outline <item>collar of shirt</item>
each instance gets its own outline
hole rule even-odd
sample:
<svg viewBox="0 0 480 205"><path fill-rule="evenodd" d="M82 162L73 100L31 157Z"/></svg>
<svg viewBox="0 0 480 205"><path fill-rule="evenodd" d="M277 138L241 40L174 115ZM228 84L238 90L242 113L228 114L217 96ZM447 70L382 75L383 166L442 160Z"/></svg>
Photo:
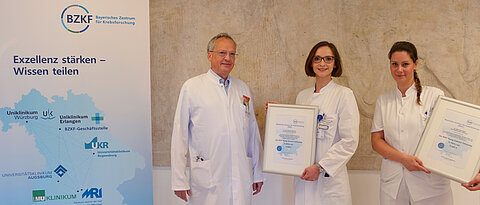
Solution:
<svg viewBox="0 0 480 205"><path fill-rule="evenodd" d="M224 85L225 91L228 95L228 90L230 82L230 77L231 79L230 75L228 76L226 80L225 80L217 74L211 69L210 68L209 73L212 75L217 79L218 79L218 83L221 85Z"/></svg>
<svg viewBox="0 0 480 205"><path fill-rule="evenodd" d="M327 85L320 89L319 93L315 93L315 84L314 86L312 90L313 90L314 94L322 94L326 92L332 87L333 87L335 83L334 82L332 78L329 83Z"/></svg>
<svg viewBox="0 0 480 205"><path fill-rule="evenodd" d="M411 96L416 96L417 88L416 90L415 84L412 84L407 90L405 93L406 97L404 98L407 98ZM402 93L401 92L398 88L398 87L395 88L396 92L395 92L397 96L401 98L402 97Z"/></svg>

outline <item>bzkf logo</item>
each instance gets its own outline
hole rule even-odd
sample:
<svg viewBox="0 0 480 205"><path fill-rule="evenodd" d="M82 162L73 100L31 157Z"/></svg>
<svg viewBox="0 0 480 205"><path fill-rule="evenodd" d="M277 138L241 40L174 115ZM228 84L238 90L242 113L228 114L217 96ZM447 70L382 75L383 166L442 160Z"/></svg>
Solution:
<svg viewBox="0 0 480 205"><path fill-rule="evenodd" d="M89 13L89 11L84 7L80 5L71 5L66 8L63 11L61 15L61 21L64 28L69 31L73 33L79 33L83 32L89 28L90 24L93 19L93 15Z"/></svg>
<svg viewBox="0 0 480 205"><path fill-rule="evenodd" d="M97 141L97 137L95 137L91 142L87 143L85 143L85 149L99 149L108 148L108 142L99 142Z"/></svg>
<svg viewBox="0 0 480 205"><path fill-rule="evenodd" d="M84 193L82 194L82 198L102 198L102 188L99 189L95 188L89 188L91 189L86 189Z"/></svg>

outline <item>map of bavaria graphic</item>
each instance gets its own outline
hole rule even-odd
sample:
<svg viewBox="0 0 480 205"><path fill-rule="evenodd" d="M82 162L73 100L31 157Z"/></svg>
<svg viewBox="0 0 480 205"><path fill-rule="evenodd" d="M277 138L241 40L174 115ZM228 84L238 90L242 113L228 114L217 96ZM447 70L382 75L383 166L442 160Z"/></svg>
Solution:
<svg viewBox="0 0 480 205"><path fill-rule="evenodd" d="M0 183L14 185L18 188L2 186L0 190L2 201L17 204L32 204L32 192L44 194L43 200L48 204L134 204L129 202L138 201L145 201L149 203L152 199L139 199L143 194L138 194L141 184L148 180L147 176L151 176L145 168L146 164L145 159L138 153L133 151L119 138L111 135L108 119L104 112L96 107L93 99L86 94L74 94L71 90L67 91L67 97L57 96L52 96L50 100L34 88L29 93L25 95L11 107L0 107L0 122L1 127L0 138L3 142L8 141L19 147L0 149L0 155L8 157L0 161L9 165L0 169ZM24 130L22 135L8 133ZM13 157L11 152L18 153ZM23 166L29 163L33 166ZM132 192L137 195L127 194Z"/></svg>

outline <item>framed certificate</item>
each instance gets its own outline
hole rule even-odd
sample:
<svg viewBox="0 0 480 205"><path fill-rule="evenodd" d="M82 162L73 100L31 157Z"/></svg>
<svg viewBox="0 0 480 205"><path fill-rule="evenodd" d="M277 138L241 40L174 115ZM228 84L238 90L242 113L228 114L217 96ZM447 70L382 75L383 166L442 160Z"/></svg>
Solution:
<svg viewBox="0 0 480 205"><path fill-rule="evenodd" d="M480 156L480 106L474 105L447 97L441 96L437 101L415 152L415 156L422 160L425 168L435 173L461 183L465 183L471 180L479 172L480 166L479 162Z"/></svg>
<svg viewBox="0 0 480 205"><path fill-rule="evenodd" d="M272 173L299 176L303 173L304 169L314 163L316 143L316 134L318 107L315 106L277 104L268 104L268 109L266 122L263 167L263 171Z"/></svg>

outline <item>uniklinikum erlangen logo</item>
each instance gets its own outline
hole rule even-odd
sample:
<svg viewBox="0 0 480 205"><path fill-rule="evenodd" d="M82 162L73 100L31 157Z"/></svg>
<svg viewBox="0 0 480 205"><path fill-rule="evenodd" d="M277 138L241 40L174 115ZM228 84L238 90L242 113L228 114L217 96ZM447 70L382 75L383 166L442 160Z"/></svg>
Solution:
<svg viewBox="0 0 480 205"><path fill-rule="evenodd" d="M64 28L69 31L73 33L81 33L85 31L89 28L90 24L93 20L93 15L89 13L89 11L84 7L80 5L70 5L64 9L61 15L61 21Z"/></svg>

